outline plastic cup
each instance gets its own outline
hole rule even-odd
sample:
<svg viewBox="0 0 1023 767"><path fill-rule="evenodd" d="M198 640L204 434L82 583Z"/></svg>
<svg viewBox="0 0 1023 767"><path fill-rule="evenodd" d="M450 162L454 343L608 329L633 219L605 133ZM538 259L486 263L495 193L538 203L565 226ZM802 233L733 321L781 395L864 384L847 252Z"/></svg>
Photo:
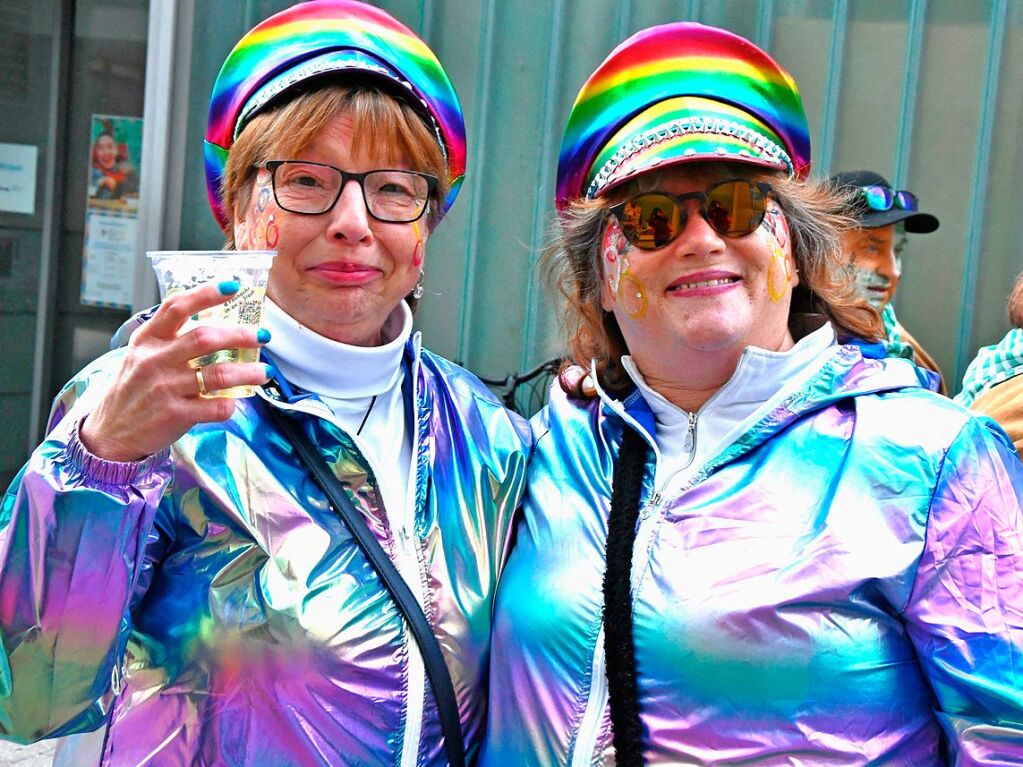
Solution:
<svg viewBox="0 0 1023 767"><path fill-rule="evenodd" d="M203 310L186 321L178 333L183 334L200 325L248 325L257 327L261 324L263 303L267 282L275 251L249 251L224 250L220 251L152 251L147 253L157 276L162 301L175 294L209 282L238 281L240 290L223 303ZM197 369L208 365L225 362L256 362L259 358L259 348L246 349L224 349L190 361L191 366ZM247 385L212 391L200 396L241 398L254 395L256 387Z"/></svg>

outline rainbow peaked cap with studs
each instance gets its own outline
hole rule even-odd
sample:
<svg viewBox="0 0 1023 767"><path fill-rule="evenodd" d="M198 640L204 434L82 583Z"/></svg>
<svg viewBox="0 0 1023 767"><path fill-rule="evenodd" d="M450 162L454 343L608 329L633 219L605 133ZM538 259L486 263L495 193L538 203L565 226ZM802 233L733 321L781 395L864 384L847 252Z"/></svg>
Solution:
<svg viewBox="0 0 1023 767"><path fill-rule="evenodd" d="M810 169L810 143L808 127L799 91L793 78L768 55L746 39L725 30L696 23L682 22L643 29L619 45L586 81L576 99L566 125L559 156L556 205L560 212L574 199L592 199L640 173L656 167L695 159L727 159L782 170L803 179Z"/></svg>
<svg viewBox="0 0 1023 767"><path fill-rule="evenodd" d="M228 226L220 192L222 175L232 145L248 119L285 90L311 78L348 70L363 76L380 77L404 87L390 91L408 92L408 102L431 121L447 161L450 189L439 210L442 216L454 201L465 174L466 144L463 114L451 82L432 50L413 32L381 9L353 0L313 0L297 4L266 19L243 36L226 59L215 82L210 103L204 149L206 175L210 205L222 229Z"/></svg>

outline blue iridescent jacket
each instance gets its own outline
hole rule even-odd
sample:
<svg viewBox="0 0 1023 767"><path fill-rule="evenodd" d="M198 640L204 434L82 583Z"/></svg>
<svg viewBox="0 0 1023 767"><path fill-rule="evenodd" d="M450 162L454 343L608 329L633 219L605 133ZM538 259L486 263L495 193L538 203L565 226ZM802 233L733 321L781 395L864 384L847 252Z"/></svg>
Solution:
<svg viewBox="0 0 1023 767"><path fill-rule="evenodd" d="M782 400L675 493L665 496L651 488L655 457L650 450L632 570L635 659L646 765L766 766L1023 765L1023 467L1000 427L925 389L928 380L905 359L867 359L860 348L844 345L800 391ZM636 391L621 402L605 395L589 401L570 400L555 383L548 408L534 419L536 441L517 540L499 589L494 631L489 722L481 765L608 765L614 762L607 698L602 582L613 470L626 422L652 442L650 409Z"/></svg>
<svg viewBox="0 0 1023 767"><path fill-rule="evenodd" d="M390 597L288 442L269 421L269 408L284 409L299 422L344 484L386 551L417 563L425 610L446 657L461 711L467 757L475 760L484 729L491 620L496 585L508 551L511 523L522 492L530 437L525 421L504 409L473 375L421 348L415 335L406 350L406 399L416 461L413 529L394 530L375 489L374 473L355 438L336 424L328 408L316 398L267 393L241 401L229 422L196 425L169 449L139 464L112 465L89 456L77 438L77 424L112 377L123 352L111 351L68 384L55 402L50 432L4 497L0 521L0 735L22 742L100 728L103 765L397 765L405 747L405 760L425 766L445 763L439 721L429 685L416 696L409 692L410 655L418 650Z"/></svg>

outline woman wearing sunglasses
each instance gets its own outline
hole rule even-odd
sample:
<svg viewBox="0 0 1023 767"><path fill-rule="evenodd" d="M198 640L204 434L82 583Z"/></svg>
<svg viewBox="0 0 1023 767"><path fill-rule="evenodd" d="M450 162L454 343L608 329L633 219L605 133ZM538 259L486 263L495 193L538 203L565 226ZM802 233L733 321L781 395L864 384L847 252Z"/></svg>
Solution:
<svg viewBox="0 0 1023 767"><path fill-rule="evenodd" d="M431 234L452 203L465 170L464 123L457 99L443 67L421 39L382 10L351 0L316 0L295 5L263 21L243 37L221 68L210 105L206 150L210 202L233 247L276 250L261 330L229 327L177 334L188 316L237 292L237 282L208 285L170 297L131 334L130 344L95 362L66 387L56 403L49 434L5 499L0 525L0 735L23 742L96 729L98 737L69 744L59 763L73 765L462 765L476 760L484 728L490 619L512 519L523 485L529 430L469 373L421 348L411 323ZM194 371L188 361L216 349L262 346L261 364L227 363ZM244 384L261 387L248 399L205 398L205 391Z"/></svg>
<svg viewBox="0 0 1023 767"><path fill-rule="evenodd" d="M549 255L566 296L572 360L537 421L524 512L498 597L493 640L490 719L482 760L484 765L962 765L1019 763L1023 758L1023 469L1001 431L926 389L915 365L883 356L877 317L855 297L840 250L841 201L823 185L806 182L810 159L807 125L795 82L768 55L729 31L679 22L638 32L613 51L583 86L569 117L559 159L557 200L562 233ZM669 219L670 239L662 244L631 221L645 221L656 207Z"/></svg>

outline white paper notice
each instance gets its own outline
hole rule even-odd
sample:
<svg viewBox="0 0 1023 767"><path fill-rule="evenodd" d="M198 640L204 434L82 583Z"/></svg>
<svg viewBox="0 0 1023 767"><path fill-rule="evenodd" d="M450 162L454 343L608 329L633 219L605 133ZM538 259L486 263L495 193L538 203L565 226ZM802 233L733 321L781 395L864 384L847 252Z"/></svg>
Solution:
<svg viewBox="0 0 1023 767"><path fill-rule="evenodd" d="M134 267L137 233L137 214L94 210L89 210L87 214L81 289L81 303L103 306L127 308L132 304Z"/></svg>
<svg viewBox="0 0 1023 767"><path fill-rule="evenodd" d="M0 143L0 211L32 215L35 211L36 181L38 152L38 147L34 145Z"/></svg>

